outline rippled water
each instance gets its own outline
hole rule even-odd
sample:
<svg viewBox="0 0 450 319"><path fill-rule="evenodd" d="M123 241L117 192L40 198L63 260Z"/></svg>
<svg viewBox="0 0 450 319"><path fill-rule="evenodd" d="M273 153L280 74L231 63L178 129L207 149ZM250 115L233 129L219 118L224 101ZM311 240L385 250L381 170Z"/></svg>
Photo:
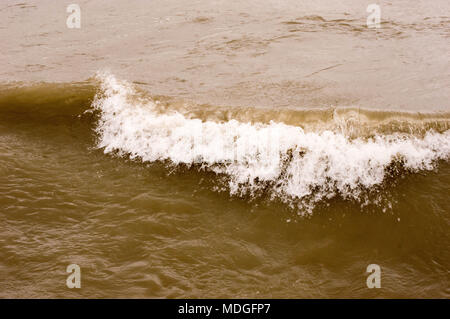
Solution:
<svg viewBox="0 0 450 319"><path fill-rule="evenodd" d="M0 7L0 33L2 37L0 85L0 297L438 297L449 298L449 232L450 139L449 6L448 1L381 2L381 29L367 29L367 4L359 1L207 1L80 1L81 29L66 28L66 3L50 1L3 1ZM375 263L382 269L382 289L366 288L366 266ZM75 263L81 266L82 289L66 288L66 266Z"/></svg>

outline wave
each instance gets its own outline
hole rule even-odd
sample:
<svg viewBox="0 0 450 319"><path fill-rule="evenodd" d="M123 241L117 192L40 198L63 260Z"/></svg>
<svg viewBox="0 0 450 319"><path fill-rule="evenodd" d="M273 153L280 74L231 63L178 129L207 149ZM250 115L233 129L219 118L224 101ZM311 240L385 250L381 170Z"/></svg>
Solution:
<svg viewBox="0 0 450 319"><path fill-rule="evenodd" d="M450 132L448 128L449 114L421 114L360 110L353 108L338 110L288 110L224 109L165 102L148 96L128 82L119 80L110 74L99 74L100 88L92 104L93 111L98 112L98 120L95 130L98 136L98 146L106 153L126 156L146 162L165 162L177 167L183 165L214 173L225 178L228 192L233 196L248 196L252 198L261 193L269 194L271 199L277 199L300 208L299 213L311 213L318 203L338 196L363 203L368 200L363 194L380 186L388 177L402 171L415 172L434 169L440 160L448 161L450 154Z"/></svg>
<svg viewBox="0 0 450 319"><path fill-rule="evenodd" d="M417 135L422 135L431 130L442 133L450 129L450 112L406 112L366 109L351 107L299 108L274 108L222 106L203 104L198 104L165 96L149 96L147 92L141 89L138 82L133 82L133 96L153 101L153 111L159 113L179 113L189 119L199 119L203 121L224 122L232 120L243 122L268 124L274 122L300 127L306 131L324 131L329 130L342 133L350 137L369 137L377 135L395 133L405 133ZM0 113L4 117L9 114L15 116L20 120L27 118L34 118L40 120L66 120L71 121L76 117L89 115L83 111L90 109L96 93L103 90L103 75L82 82L70 83L38 83L30 84L17 82L0 85ZM124 83L127 87L132 84Z"/></svg>
<svg viewBox="0 0 450 319"><path fill-rule="evenodd" d="M98 89L98 85L91 81L75 83L35 83L31 84L14 82L0 86L0 121L10 123L19 123L25 121L31 121L55 123L71 123L89 108Z"/></svg>

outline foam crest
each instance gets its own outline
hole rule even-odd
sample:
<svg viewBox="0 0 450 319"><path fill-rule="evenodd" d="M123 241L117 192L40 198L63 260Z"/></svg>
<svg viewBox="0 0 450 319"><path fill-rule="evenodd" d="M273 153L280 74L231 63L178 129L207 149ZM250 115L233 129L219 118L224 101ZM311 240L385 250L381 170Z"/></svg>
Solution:
<svg viewBox="0 0 450 319"><path fill-rule="evenodd" d="M101 91L95 98L93 106L100 114L96 130L98 134L98 147L103 148L105 153L116 153L149 162L162 161L177 165L194 165L199 168L214 172L226 178L230 194L240 196L255 196L260 192L269 192L271 197L290 203L299 203L310 212L316 203L337 196L359 200L361 192L382 184L393 167L400 166L403 171L433 170L438 160L448 160L450 155L450 130L440 133L429 131L422 136L401 133L375 136L370 138L351 138L343 133L331 131L307 132L300 127L271 121L267 123L245 123L232 119L221 122L191 118L176 111L161 112L156 101L139 96L131 85L124 81L120 81L110 74L102 74L101 78Z"/></svg>

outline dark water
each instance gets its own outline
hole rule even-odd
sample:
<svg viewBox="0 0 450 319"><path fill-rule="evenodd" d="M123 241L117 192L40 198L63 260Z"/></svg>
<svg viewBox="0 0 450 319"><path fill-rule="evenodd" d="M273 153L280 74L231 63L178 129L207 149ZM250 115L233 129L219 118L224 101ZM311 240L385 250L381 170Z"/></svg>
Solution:
<svg viewBox="0 0 450 319"><path fill-rule="evenodd" d="M67 3L48 1L4 1L0 9L0 35L7 39L1 49L0 92L0 297L164 297L280 297L284 298L335 297L428 297L450 298L449 202L450 174L448 1L382 3L382 28L370 31L365 24L367 5L354 0L317 4L313 1L249 1L244 4L231 1L196 1L188 3L173 1L97 1L79 1L82 12L82 27L78 30L65 28ZM77 263L81 269L82 289L68 289L66 266ZM367 289L368 264L381 266L381 289Z"/></svg>
<svg viewBox="0 0 450 319"><path fill-rule="evenodd" d="M42 86L4 91L1 100L1 201L1 296L6 297L205 297L430 297L448 297L449 221L448 186L450 182L450 166L446 160L436 160L431 171L385 173L385 183L366 199L357 200L343 199L339 193L333 198L315 202L313 212L270 197L272 189L266 186L260 195L231 195L227 189L227 179L206 169L179 167L165 161L147 162L109 156L98 149L99 137L95 132L99 119L99 113L83 113L92 103L95 86L81 85ZM65 267L73 262L79 264L82 270L82 288L73 292L65 286ZM366 266L373 262L382 266L382 289L372 290L366 288ZM445 135L447 151L449 136Z"/></svg>

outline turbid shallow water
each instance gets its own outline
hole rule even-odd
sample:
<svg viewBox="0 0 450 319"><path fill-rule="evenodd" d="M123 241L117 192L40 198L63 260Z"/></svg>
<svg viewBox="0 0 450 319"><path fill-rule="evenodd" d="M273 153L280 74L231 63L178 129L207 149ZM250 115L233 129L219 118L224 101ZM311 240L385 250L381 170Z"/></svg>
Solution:
<svg viewBox="0 0 450 319"><path fill-rule="evenodd" d="M381 2L381 29L366 28L367 4L359 1L246 1L190 1L77 1L81 9L81 29L67 29L66 3L50 1L3 1L0 10L1 61L0 88L0 297L301 297L450 297L450 227L450 142L449 1ZM75 263L81 267L82 289L66 288L66 266ZM378 263L382 271L380 289L366 288L366 266Z"/></svg>

